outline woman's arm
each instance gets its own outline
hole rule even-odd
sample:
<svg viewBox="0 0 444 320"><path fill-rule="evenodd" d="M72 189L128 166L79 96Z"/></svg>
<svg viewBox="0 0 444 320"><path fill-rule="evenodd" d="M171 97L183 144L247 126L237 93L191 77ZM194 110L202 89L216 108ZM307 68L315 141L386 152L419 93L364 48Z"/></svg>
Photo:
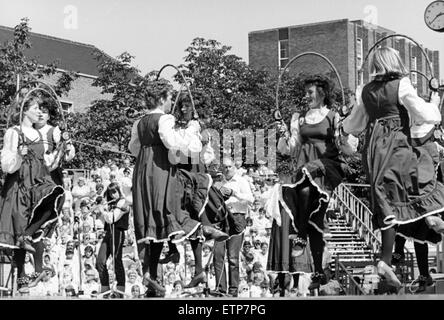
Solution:
<svg viewBox="0 0 444 320"><path fill-rule="evenodd" d="M118 221L122 218L124 214L128 213L129 208L126 204L126 203L125 199L122 199L118 201L116 208L110 211L107 210L103 211L103 216L105 220L109 225Z"/></svg>
<svg viewBox="0 0 444 320"><path fill-rule="evenodd" d="M432 124L436 124L441 122L441 116L440 112L438 108L440 100L439 101L439 96L432 96L432 102L428 103L418 96L416 90L412 85L408 77L403 77L400 82L398 94L399 102L406 107L409 113L413 125L420 125L425 123Z"/></svg>
<svg viewBox="0 0 444 320"><path fill-rule="evenodd" d="M167 148L171 150L179 150L185 154L194 153L199 153L202 149L202 144L200 138L200 124L196 121L190 121L188 127L184 130L175 128L175 117L169 114L161 116L159 120L159 134L162 141Z"/></svg>
<svg viewBox="0 0 444 320"><path fill-rule="evenodd" d="M202 150L200 154L200 158L203 164L208 165L210 165L216 158L214 152L214 150L211 145L211 142L209 142L203 146Z"/></svg>
<svg viewBox="0 0 444 320"><path fill-rule="evenodd" d="M22 158L18 152L18 148L19 136L16 130L12 129L13 128L8 128L5 134L3 141L4 144L1 153L1 166L3 171L8 173L12 173L18 170L22 163Z"/></svg>
<svg viewBox="0 0 444 320"><path fill-rule="evenodd" d="M292 116L290 124L290 135L283 137L279 139L277 148L280 153L284 155L289 155L293 157L297 157L297 151L301 143L300 131L299 122L299 114L295 112Z"/></svg>
<svg viewBox="0 0 444 320"><path fill-rule="evenodd" d="M132 127L131 134L131 138L129 143L128 148L130 151L134 156L138 156L138 154L140 150L140 141L138 136L138 132L137 128L140 121L141 120L136 120L133 125Z"/></svg>
<svg viewBox="0 0 444 320"><path fill-rule="evenodd" d="M365 109L364 104L362 98L362 88L358 87L356 91L356 98L357 104L353 108L350 115L345 118L342 123L342 128L346 134L351 134L357 136L363 131L365 130L369 121L369 117Z"/></svg>

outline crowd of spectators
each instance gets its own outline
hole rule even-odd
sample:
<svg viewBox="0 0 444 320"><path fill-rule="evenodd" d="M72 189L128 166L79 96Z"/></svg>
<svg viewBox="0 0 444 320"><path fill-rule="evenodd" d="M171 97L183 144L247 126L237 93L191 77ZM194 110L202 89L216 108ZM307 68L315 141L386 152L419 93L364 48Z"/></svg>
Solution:
<svg viewBox="0 0 444 320"><path fill-rule="evenodd" d="M124 159L121 163L110 159L104 165L97 164L89 171L63 170L65 192L65 200L56 229L51 239L44 238L45 250L43 255L44 271L40 276L34 278L33 255L27 254L26 272L30 279L28 286L30 295L43 295L64 296L77 295L81 290L84 295L93 297L100 293L100 283L96 264L96 260L101 241L104 235L104 221L97 206L110 182L117 182L125 196L131 195L132 175L133 170L129 159ZM276 174L265 166L265 162L260 162L256 168L243 169L241 162L236 162L237 173L248 180L255 198L254 204L249 208L243 244L240 254L240 276L239 297L272 297L274 293L273 285L276 275L267 272L266 268L272 221L265 209L269 191L279 180ZM170 262L159 266L160 281L166 289L165 297L176 297L197 296L204 291L205 283L195 288L184 289L184 285L190 281L194 272L194 259L190 243L185 241L177 244L181 259L177 264ZM123 256L126 278L125 292L127 298L136 298L144 296L146 289L143 283L142 266L134 234L132 215L130 214L130 226L125 235ZM202 255L203 265L207 273L207 288L214 290L217 284L212 259L213 243L211 239L203 245ZM301 272L298 286L287 293L288 296L305 296L309 294L308 288L311 273ZM114 281L112 255L107 263L110 274L110 282ZM161 258L167 253L169 246L165 243Z"/></svg>

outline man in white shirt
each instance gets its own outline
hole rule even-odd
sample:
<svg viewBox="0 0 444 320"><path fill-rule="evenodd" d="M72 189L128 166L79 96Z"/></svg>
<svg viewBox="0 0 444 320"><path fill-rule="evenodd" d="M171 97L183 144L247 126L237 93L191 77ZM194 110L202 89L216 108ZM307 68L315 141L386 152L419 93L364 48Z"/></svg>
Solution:
<svg viewBox="0 0 444 320"><path fill-rule="evenodd" d="M224 158L222 167L225 179L225 183L220 190L226 200L225 202L234 222L234 227L236 234L232 236L225 242L215 242L214 257L214 262L216 277L219 281L216 289L223 293L227 293L227 287L226 272L224 263L225 251L227 251L229 269L228 290L228 294L234 297L238 297L239 277L239 257L246 225L246 217L249 205L254 202L254 198L247 180L236 174L237 170L232 159Z"/></svg>

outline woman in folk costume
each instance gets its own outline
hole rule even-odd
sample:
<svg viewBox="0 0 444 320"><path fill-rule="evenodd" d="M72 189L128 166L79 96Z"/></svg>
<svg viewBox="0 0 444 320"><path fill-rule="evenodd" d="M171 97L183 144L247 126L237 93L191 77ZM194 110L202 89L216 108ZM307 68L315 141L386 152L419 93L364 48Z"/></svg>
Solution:
<svg viewBox="0 0 444 320"><path fill-rule="evenodd" d="M62 141L60 126L54 126L48 123L53 121L56 116L55 111L54 113L55 108L50 106L48 99L41 104L42 118L33 126L41 133L46 156L52 164L49 168L51 177L54 183L60 186L63 186L63 178L62 169L60 166L60 160L69 161L73 159L75 155L75 148L70 140L66 141L66 148L60 154L58 149L61 145ZM36 251L34 254L34 259L36 272L41 272L43 265L43 256L44 246L42 241L39 241L33 244ZM45 235L46 237L51 238L51 237L56 225L56 221L48 226L47 225ZM60 197L57 204L57 212L60 212L65 200L65 195Z"/></svg>
<svg viewBox="0 0 444 320"><path fill-rule="evenodd" d="M182 208L189 213L192 219L200 221L203 225L189 238L193 253L195 262L194 275L190 282L183 287L187 288L196 287L197 285L206 281L206 277L202 265L202 242L206 239L208 240L223 241L228 238L228 234L215 228L214 224L222 222L226 220L226 216L222 210L211 210L214 197L217 197L217 191L212 186L212 178L207 172L207 167L215 158L214 150L211 146L211 140L205 126L207 125L204 121L209 119L206 117L200 122L203 132L199 136L203 145L201 152L193 154L189 153L185 154L181 151L177 152L175 162L179 170L178 177L184 189L184 194L182 198ZM187 125L193 118L193 109L191 101L188 95L181 93L178 102L177 127L183 134ZM179 258L179 253L174 243L168 241L169 247L168 255L159 263L168 263L169 261L178 262Z"/></svg>
<svg viewBox="0 0 444 320"><path fill-rule="evenodd" d="M325 243L323 238L324 222L324 217L332 191L341 183L348 169L341 156L338 147L338 132L339 114L331 109L331 88L329 80L319 76L314 76L305 80L306 99L309 107L306 112L293 114L289 132L285 125L278 125L282 136L278 142L278 152L284 155L290 155L292 159L292 174L291 179L293 183L277 184L272 191L270 199L266 205L268 211L274 218L268 257L267 270L278 273L278 280L283 291L285 273L295 273L292 263L293 256L297 256L307 244L307 235L309 240L311 254L313 259L314 271L312 278L312 289L327 282L322 266L322 260ZM343 151L348 153L352 152L351 145L344 145ZM357 138L351 137L352 141L356 147Z"/></svg>
<svg viewBox="0 0 444 320"><path fill-rule="evenodd" d="M42 120L42 112L40 106L43 102L40 98L32 96L23 105L23 115L20 120L20 111L17 110L16 118L21 124L7 129L4 138L4 144L1 154L1 160L2 170L7 173L4 186L1 191L0 202L0 245L8 247L20 247L13 254L17 264L19 277L24 276L23 265L26 251L35 252L31 242L39 241L45 234L45 226L57 220L56 204L59 198L63 196L65 190L52 181L48 167L53 164L46 154L41 133L32 126Z"/></svg>
<svg viewBox="0 0 444 320"><path fill-rule="evenodd" d="M408 77L408 72L395 49L383 47L374 52L371 64L371 72L375 78L357 94L358 104L343 122L343 133L356 135L366 129L366 138L363 155L363 162L371 187L371 205L374 227L382 230L382 256L378 264L378 273L387 279L388 284L397 290L402 286L390 266L393 247L397 228L402 235L423 243L427 241L436 242L442 238L437 232L444 232L444 223L440 217L444 209L444 185L438 181L435 169L438 159L438 150L436 144L429 140L435 125L442 120L438 108L439 96L433 95L430 104L418 96Z"/></svg>
<svg viewBox="0 0 444 320"><path fill-rule="evenodd" d="M129 149L137 158L133 175L133 190L132 188L135 233L138 243L149 243L145 254L144 272L148 267L149 275L145 280L151 288L161 295L165 294L165 290L157 281L157 274L158 264L164 241L172 240L181 241L193 234L200 227L200 222L192 219L181 207L182 187L178 178L178 168L169 161L174 158L177 150L181 150L186 154L190 152L197 153L201 151L202 145L199 136L200 126L197 121L190 121L183 133L176 128L176 120L174 116L168 113L171 108L171 98L172 86L163 79L149 82L142 102L148 110L147 114L133 124ZM149 249L149 256L146 255Z"/></svg>

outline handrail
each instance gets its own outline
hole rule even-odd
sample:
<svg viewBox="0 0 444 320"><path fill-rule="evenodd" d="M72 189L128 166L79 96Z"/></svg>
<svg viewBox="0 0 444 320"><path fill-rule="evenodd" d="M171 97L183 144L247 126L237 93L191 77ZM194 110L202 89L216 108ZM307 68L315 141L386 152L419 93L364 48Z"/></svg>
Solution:
<svg viewBox="0 0 444 320"><path fill-rule="evenodd" d="M354 195L346 185L341 184L334 190L334 195L338 202L340 212L346 217L347 222L351 222L352 228L358 231L360 237L364 239L367 244L372 248L373 253L379 252L381 245L381 241L375 233L371 221L372 213L368 207L358 198Z"/></svg>
<svg viewBox="0 0 444 320"><path fill-rule="evenodd" d="M338 200L339 210L346 218L347 222L351 223L353 229L357 230L360 237L364 239L367 244L372 248L373 254L379 253L381 245L381 241L375 231L371 222L373 214L371 210L365 205L363 201L356 196L348 187L371 187L367 184L359 184L347 183L345 184L341 184L334 190L334 197ZM414 255L406 248L404 248L406 264L409 270L408 273L412 279L414 276Z"/></svg>
<svg viewBox="0 0 444 320"><path fill-rule="evenodd" d="M366 293L362 288L356 281L350 272L348 271L343 263L339 261L339 255L337 255L335 261L335 266L336 264L335 271L335 277L338 282L347 295L367 295ZM339 269L341 269L343 275L344 274L345 274L345 278L340 273ZM344 285L344 279L346 282Z"/></svg>

